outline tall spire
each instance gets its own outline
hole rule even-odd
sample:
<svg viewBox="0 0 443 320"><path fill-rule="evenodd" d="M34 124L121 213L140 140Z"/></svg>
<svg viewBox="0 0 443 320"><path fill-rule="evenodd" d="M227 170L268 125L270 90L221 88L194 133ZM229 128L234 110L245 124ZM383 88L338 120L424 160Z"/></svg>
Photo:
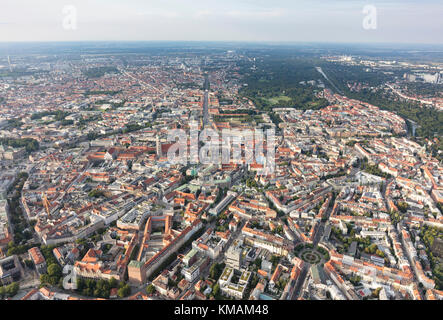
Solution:
<svg viewBox="0 0 443 320"><path fill-rule="evenodd" d="M159 158L163 156L162 151L162 146L160 140L159 135L157 135L156 140L156 151L157 155Z"/></svg>

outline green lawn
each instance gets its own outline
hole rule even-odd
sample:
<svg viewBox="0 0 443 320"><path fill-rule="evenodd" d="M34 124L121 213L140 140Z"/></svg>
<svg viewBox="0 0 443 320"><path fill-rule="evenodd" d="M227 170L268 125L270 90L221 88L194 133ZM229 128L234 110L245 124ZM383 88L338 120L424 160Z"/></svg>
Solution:
<svg viewBox="0 0 443 320"><path fill-rule="evenodd" d="M278 104L279 101L282 100L286 102L293 100L290 97L283 95L274 97L270 98L267 98L267 101L273 105Z"/></svg>

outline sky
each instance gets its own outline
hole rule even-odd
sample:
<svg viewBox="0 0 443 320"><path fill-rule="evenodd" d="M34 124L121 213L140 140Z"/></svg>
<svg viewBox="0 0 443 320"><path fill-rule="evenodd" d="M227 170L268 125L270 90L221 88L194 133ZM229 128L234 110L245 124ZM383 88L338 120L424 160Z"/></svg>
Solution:
<svg viewBox="0 0 443 320"><path fill-rule="evenodd" d="M186 41L316 42L369 43L412 43L443 44L443 0L243 0L0 0L0 42L31 41L157 41L161 40Z"/></svg>

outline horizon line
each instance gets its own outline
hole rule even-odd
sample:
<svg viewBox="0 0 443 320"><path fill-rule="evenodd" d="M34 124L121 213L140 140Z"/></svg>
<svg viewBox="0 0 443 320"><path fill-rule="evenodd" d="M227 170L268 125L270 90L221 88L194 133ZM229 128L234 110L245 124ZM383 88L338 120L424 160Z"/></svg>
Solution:
<svg viewBox="0 0 443 320"><path fill-rule="evenodd" d="M407 42L369 42L325 41L309 41L287 40L280 41L272 40L76 40L72 41L58 40L11 40L6 41L0 40L0 44L40 44L48 43L53 44L60 43L64 44L73 43L217 43L221 44L223 43L256 44L280 44L284 45L299 44L329 44L352 45L389 45L394 46L398 45L405 46L439 46L443 47L443 43L435 43Z"/></svg>

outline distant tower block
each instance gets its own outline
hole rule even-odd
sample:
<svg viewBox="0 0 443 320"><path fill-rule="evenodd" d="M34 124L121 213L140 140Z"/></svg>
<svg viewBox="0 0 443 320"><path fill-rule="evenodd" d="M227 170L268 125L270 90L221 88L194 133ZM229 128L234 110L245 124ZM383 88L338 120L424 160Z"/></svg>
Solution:
<svg viewBox="0 0 443 320"><path fill-rule="evenodd" d="M156 141L156 152L158 157L162 157L163 155L162 151L162 147L159 136L157 134Z"/></svg>
<svg viewBox="0 0 443 320"><path fill-rule="evenodd" d="M12 74L12 67L11 63L10 56L8 56L8 59L9 69Z"/></svg>

